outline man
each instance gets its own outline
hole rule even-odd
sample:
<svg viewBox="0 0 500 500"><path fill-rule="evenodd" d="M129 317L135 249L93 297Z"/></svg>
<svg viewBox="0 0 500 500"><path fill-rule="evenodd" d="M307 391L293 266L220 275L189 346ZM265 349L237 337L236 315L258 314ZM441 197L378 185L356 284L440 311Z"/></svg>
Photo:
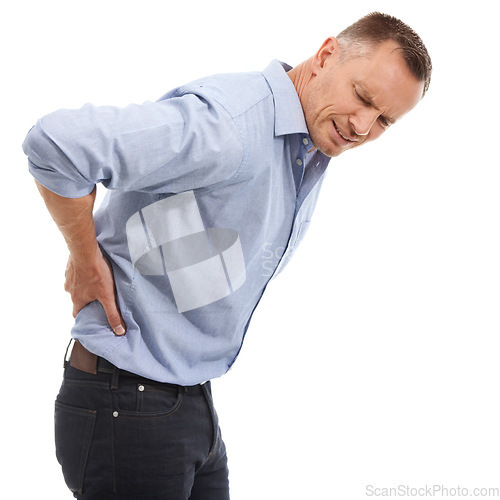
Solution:
<svg viewBox="0 0 500 500"><path fill-rule="evenodd" d="M225 373L237 357L254 310L269 280L281 271L307 230L329 159L378 137L418 103L430 85L431 61L421 40L409 27L392 17L374 12L334 37L327 39L314 56L292 69L274 60L262 73L218 75L196 81L167 93L157 102L120 108L85 106L79 110L60 110L41 119L29 133L23 146L41 193L70 250L65 287L72 297L75 320L72 336L75 341L56 403L56 450L68 487L81 499L166 498L176 500L223 500L229 498L227 459L211 397L209 380ZM95 185L100 182L109 189L102 206L93 217Z"/></svg>

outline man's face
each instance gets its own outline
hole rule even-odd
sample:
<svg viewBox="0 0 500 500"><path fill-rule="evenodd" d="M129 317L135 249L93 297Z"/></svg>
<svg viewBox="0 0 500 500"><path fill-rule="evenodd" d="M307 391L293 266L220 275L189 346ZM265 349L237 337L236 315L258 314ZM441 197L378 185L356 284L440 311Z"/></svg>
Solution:
<svg viewBox="0 0 500 500"><path fill-rule="evenodd" d="M312 77L299 94L304 112L308 129L314 145L325 154L332 157L379 137L385 130L415 106L421 100L424 84L411 74L395 43L391 41L384 42L369 51L367 55L340 60L341 50L335 38L329 38L312 60Z"/></svg>

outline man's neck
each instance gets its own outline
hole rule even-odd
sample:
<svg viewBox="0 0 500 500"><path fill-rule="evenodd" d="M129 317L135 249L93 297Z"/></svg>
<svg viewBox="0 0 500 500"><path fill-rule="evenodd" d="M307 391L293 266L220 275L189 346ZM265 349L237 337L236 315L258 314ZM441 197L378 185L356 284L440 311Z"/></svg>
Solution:
<svg viewBox="0 0 500 500"><path fill-rule="evenodd" d="M312 78L312 72L311 68L313 57L296 66L287 73L295 87L297 93L300 99L302 98L303 91L306 86Z"/></svg>

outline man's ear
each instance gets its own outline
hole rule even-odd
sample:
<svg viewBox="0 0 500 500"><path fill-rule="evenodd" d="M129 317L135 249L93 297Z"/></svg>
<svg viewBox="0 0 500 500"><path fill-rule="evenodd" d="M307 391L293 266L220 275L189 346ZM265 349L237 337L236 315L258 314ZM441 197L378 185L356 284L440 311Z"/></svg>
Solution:
<svg viewBox="0 0 500 500"><path fill-rule="evenodd" d="M335 37L330 37L325 40L316 54L313 58L312 66L312 70L313 74L317 74L318 72L322 70L327 60L332 57L339 57L339 43Z"/></svg>

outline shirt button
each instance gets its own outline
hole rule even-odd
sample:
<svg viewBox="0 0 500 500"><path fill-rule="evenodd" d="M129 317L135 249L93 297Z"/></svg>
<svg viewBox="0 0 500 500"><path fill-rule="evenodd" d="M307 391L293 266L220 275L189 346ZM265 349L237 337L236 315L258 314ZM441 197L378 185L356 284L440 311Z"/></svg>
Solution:
<svg viewBox="0 0 500 500"><path fill-rule="evenodd" d="M144 391L144 389L145 389L143 385L140 385L139 384L138 389L140 392Z"/></svg>
<svg viewBox="0 0 500 500"><path fill-rule="evenodd" d="M302 160L301 159L297 159L296 161L297 165L302 166L303 164Z"/></svg>
<svg viewBox="0 0 500 500"><path fill-rule="evenodd" d="M113 413L113 417L116 417L114 418L118 417L119 414L118 411L114 411Z"/></svg>
<svg viewBox="0 0 500 500"><path fill-rule="evenodd" d="M307 138L303 138L302 142L303 142L304 145L308 145L309 143L308 139Z"/></svg>

